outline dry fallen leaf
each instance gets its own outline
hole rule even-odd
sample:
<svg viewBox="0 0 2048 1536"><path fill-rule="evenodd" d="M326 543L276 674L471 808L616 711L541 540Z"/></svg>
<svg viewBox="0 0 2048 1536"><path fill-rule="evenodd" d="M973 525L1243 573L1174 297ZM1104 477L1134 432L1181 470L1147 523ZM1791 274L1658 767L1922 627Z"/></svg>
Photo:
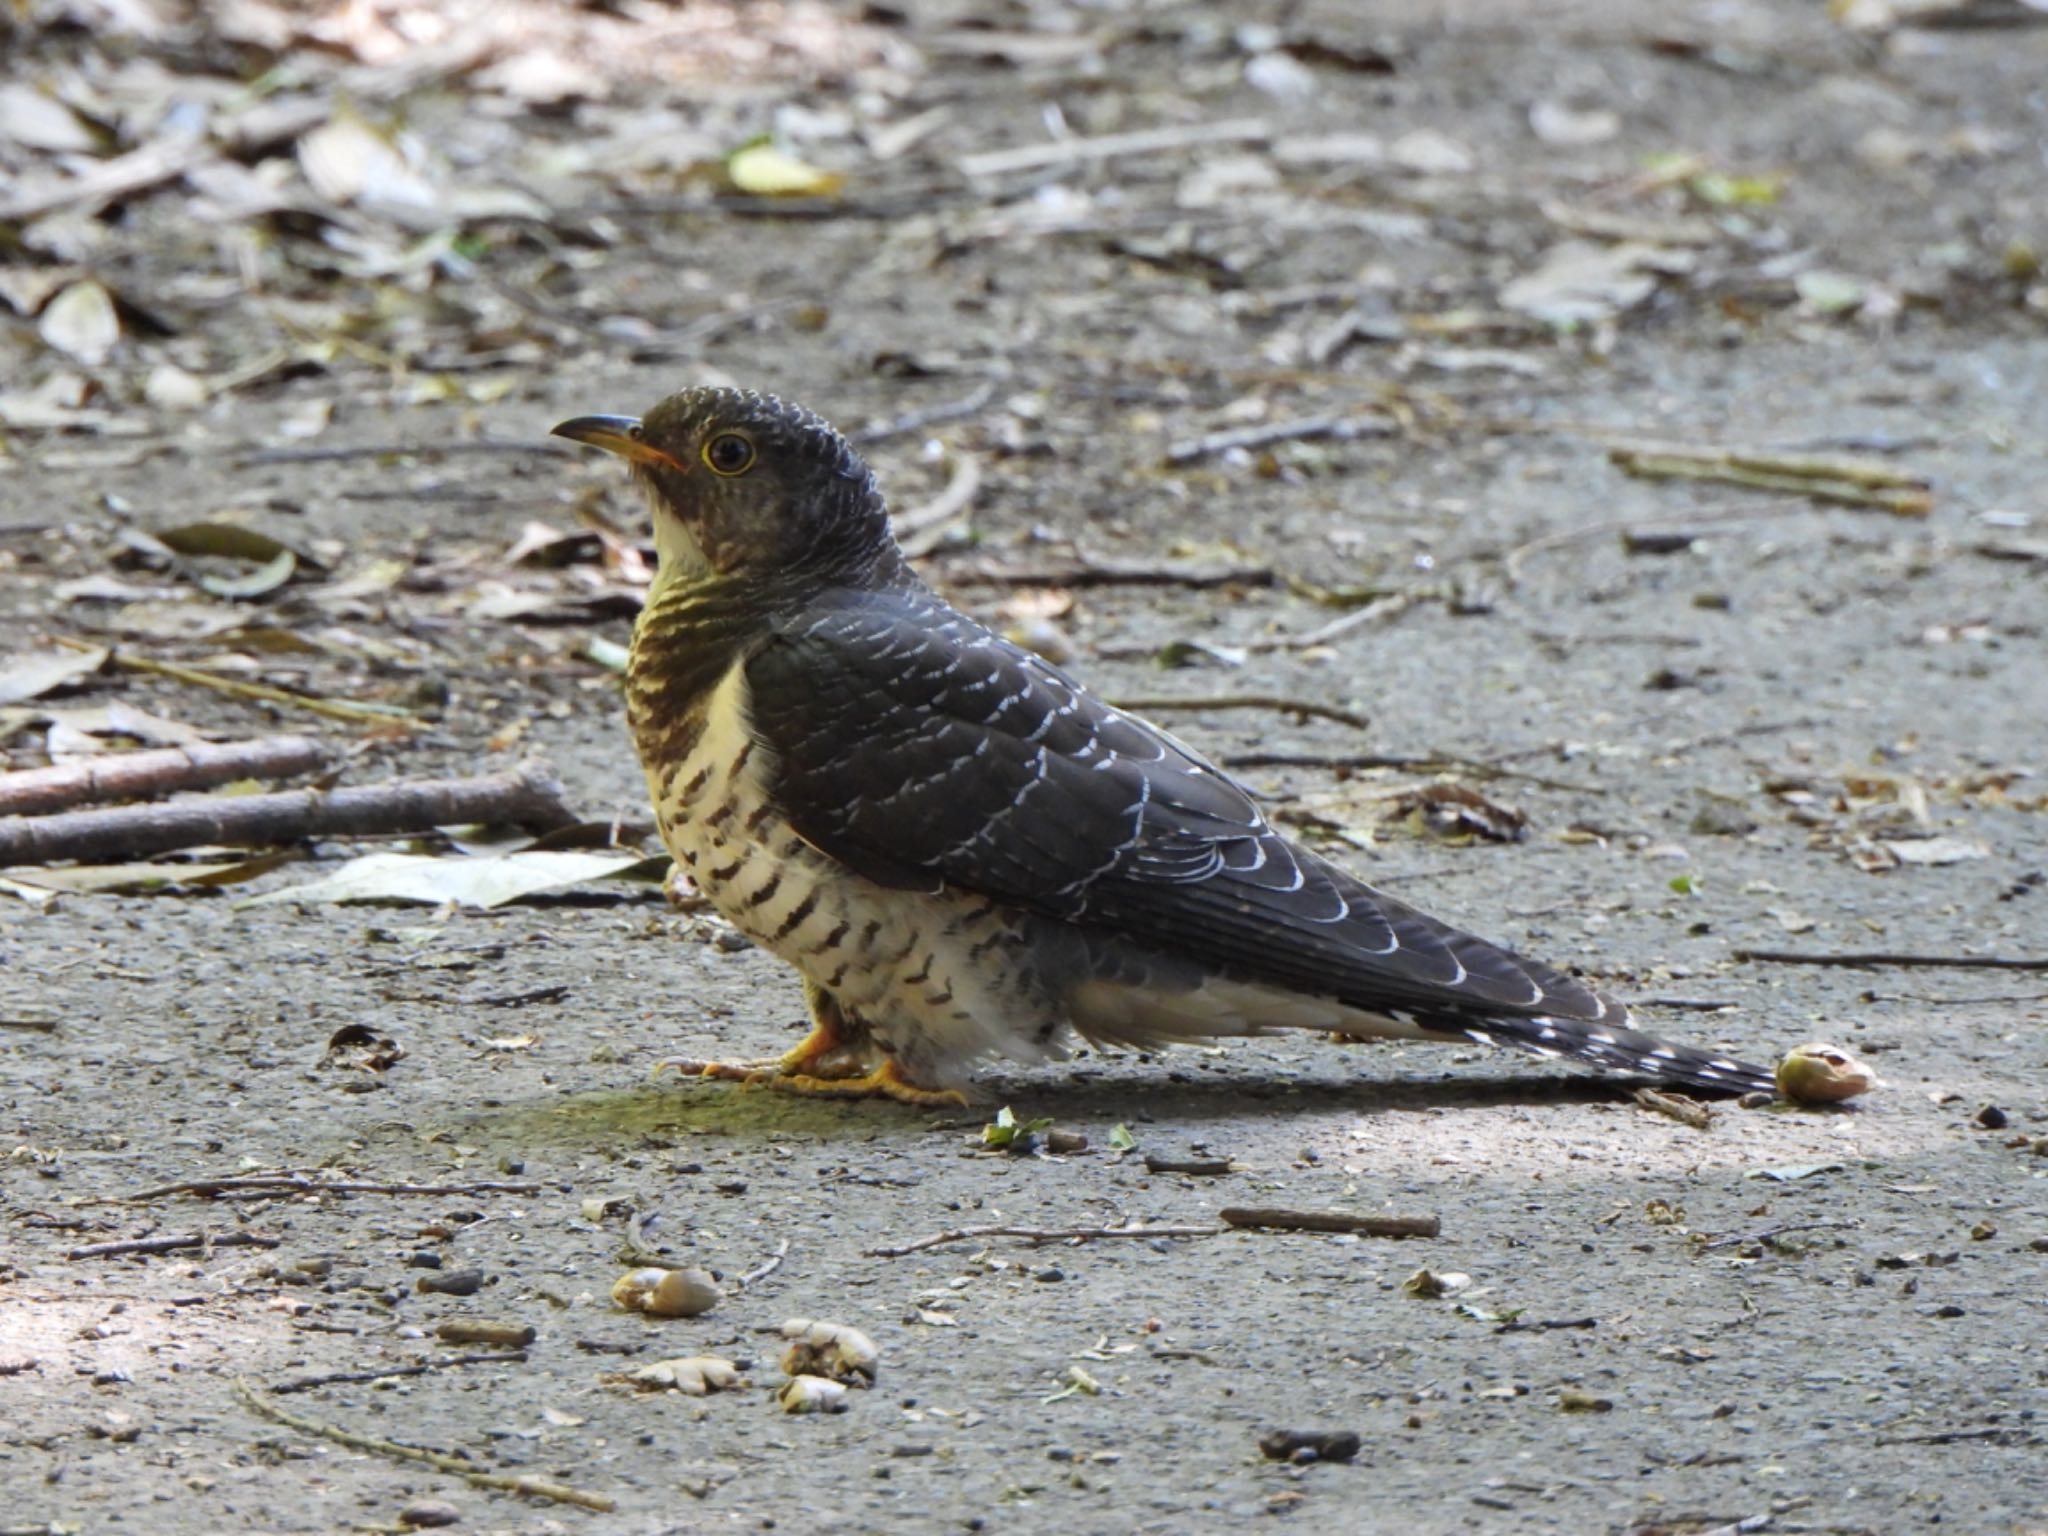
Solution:
<svg viewBox="0 0 2048 1536"><path fill-rule="evenodd" d="M71 284L53 297L43 309L38 325L39 334L50 347L88 366L96 366L106 362L121 339L120 319L111 294L97 281L85 280Z"/></svg>

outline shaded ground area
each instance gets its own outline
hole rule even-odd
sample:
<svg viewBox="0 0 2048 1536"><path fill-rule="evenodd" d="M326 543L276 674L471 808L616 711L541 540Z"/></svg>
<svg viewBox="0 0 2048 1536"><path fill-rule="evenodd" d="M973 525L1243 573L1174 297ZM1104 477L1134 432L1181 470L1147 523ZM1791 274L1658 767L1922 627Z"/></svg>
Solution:
<svg viewBox="0 0 2048 1536"><path fill-rule="evenodd" d="M1519 7L911 6L850 24L828 9L411 9L94 13L36 4L16 30L8 102L0 584L12 679L67 638L116 649L104 668L0 707L8 767L159 737L319 734L352 785L549 761L592 820L643 814L605 645L624 641L644 564L621 476L545 441L563 415L639 408L690 380L774 388L863 433L940 586L1126 699L1299 698L1370 715L1371 725L1211 704L1167 717L1366 879L1643 1000L1649 1027L1765 1060L1809 1038L1857 1050L1887 1083L1851 1113L1724 1110L1704 1132L1644 1113L1594 1079L1478 1050L1334 1047L1311 1038L988 1073L971 1112L848 1107L652 1079L667 1054L769 1055L798 1038L794 982L653 885L588 884L497 910L237 904L370 850L331 843L236 888L49 894L60 876L15 870L1 912L0 1465L9 1529L318 1531L387 1528L418 1499L453 1503L467 1529L1181 1532L1293 1518L1340 1530L1849 1531L2048 1529L2039 1335L2048 1287L2048 972L1813 968L1738 959L1746 950L2048 956L2040 652L2048 570L2047 74L2041 28L1836 26L1815 8L1582 6L1529 21ZM1203 1225L1243 1204L1440 1215L1432 1241L1261 1232L1041 1246L995 1237L885 1258L872 1251L963 1226ZM793 1316L855 1324L881 1347L880 1380L841 1418L777 1413L774 1326ZM1757 487L1629 476L1609 450L1647 443L1859 458L1836 503ZM535 1502L282 1427L234 1395L242 1377L299 1417L587 1489L614 1512ZM630 1241L722 1273L726 1298L703 1318L654 1323L608 1304ZM608 1377L697 1352L751 1361L752 1388L704 1399L639 1394ZM386 723L337 720L131 669L127 657L386 708ZM1522 840L1432 831L1413 795L1447 782L1528 818ZM434 1330L454 1317L531 1325L519 1360L456 1365ZM1062 1157L988 1153L979 1132L1000 1105L1089 1139ZM1279 1465L1255 1448L1272 1427L1357 1430L1353 1465ZM793 158L794 200L727 155L763 131ZM239 561L160 542L192 522L260 531ZM213 1250L68 1256L90 1245L195 1233ZM1221 1178L1147 1172L1143 1157L1230 1159ZM1419 1268L1457 1280L1436 1300L1403 1289ZM217 1187L289 1169L309 1187ZM415 1285L475 1268L472 1296Z"/></svg>

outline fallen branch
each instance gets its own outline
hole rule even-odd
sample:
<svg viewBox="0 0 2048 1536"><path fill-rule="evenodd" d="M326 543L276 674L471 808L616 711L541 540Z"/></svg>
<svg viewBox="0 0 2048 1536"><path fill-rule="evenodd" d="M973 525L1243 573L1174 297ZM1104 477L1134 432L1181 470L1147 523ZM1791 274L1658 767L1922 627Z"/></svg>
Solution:
<svg viewBox="0 0 2048 1536"><path fill-rule="evenodd" d="M1066 1241L1077 1242L1111 1239L1190 1238L1222 1235L1232 1229L1225 1226L1132 1225L1121 1227L1090 1227L1050 1229L997 1224L950 1229L906 1244L865 1250L865 1256L894 1258L944 1245L1000 1237L1020 1238L1037 1244Z"/></svg>
<svg viewBox="0 0 2048 1536"><path fill-rule="evenodd" d="M217 156L203 136L181 137L171 135L96 165L84 173L64 181L23 187L18 181L12 195L0 200L0 223L20 223L78 204L87 212L174 179Z"/></svg>
<svg viewBox="0 0 2048 1536"><path fill-rule="evenodd" d="M2015 958L2009 957L1869 952L1817 953L1744 948L1731 951L1731 957L1737 961L1843 967L1950 968L2030 971L2048 971L2048 958Z"/></svg>
<svg viewBox="0 0 2048 1536"><path fill-rule="evenodd" d="M1279 1208L1225 1208L1218 1213L1219 1219L1232 1228L1265 1228L1283 1230L1357 1234L1389 1238L1422 1237L1434 1238L1440 1236L1440 1219L1435 1215L1419 1217L1354 1215L1349 1213L1302 1211Z"/></svg>
<svg viewBox="0 0 2048 1536"><path fill-rule="evenodd" d="M1361 730L1370 729L1370 717L1345 709L1313 701L1277 695L1255 694L1141 697L1114 700L1115 707L1133 713L1254 709L1268 709L1307 718L1322 718Z"/></svg>
<svg viewBox="0 0 2048 1536"><path fill-rule="evenodd" d="M449 1184L422 1184L321 1178L303 1170L184 1180L127 1195L96 1197L83 1203L139 1203L180 1194L208 1196L237 1192L288 1193L322 1193L441 1196L492 1193L536 1194L541 1187L536 1183L491 1181Z"/></svg>
<svg viewBox="0 0 2048 1536"><path fill-rule="evenodd" d="M282 779L320 767L326 760L325 748L304 737L283 736L245 741L122 753L0 775L0 816L42 814L76 805L115 800L158 798L176 791L204 789L246 778Z"/></svg>
<svg viewBox="0 0 2048 1536"><path fill-rule="evenodd" d="M202 1232L91 1244L72 1249L66 1255L67 1259L76 1260L133 1254L157 1254L189 1248L216 1248L246 1246L274 1248L280 1245L280 1239L239 1231L221 1233Z"/></svg>
<svg viewBox="0 0 2048 1536"><path fill-rule="evenodd" d="M378 1371L337 1372L299 1378L267 1388L273 1396L302 1392L330 1385L353 1384L419 1376L442 1370L480 1364L525 1363L529 1357L524 1350L513 1352L456 1356Z"/></svg>
<svg viewBox="0 0 2048 1536"><path fill-rule="evenodd" d="M233 1385L235 1396L254 1412L294 1430L358 1450L429 1466L461 1477L474 1487L522 1494L608 1513L617 1506L610 1498L536 1476L511 1476L476 1470L466 1458L386 1440L295 1415L267 1400L245 1380L237 1377Z"/></svg>
<svg viewBox="0 0 2048 1536"><path fill-rule="evenodd" d="M577 818L562 801L562 786L551 771L533 765L513 773L470 779L413 781L324 791L310 790L70 812L0 821L0 866L75 860L88 862L118 860L198 846L264 846L323 837L360 837L426 831L443 826L485 823L545 831L576 824Z"/></svg>
<svg viewBox="0 0 2048 1536"><path fill-rule="evenodd" d="M1646 1087L1636 1089L1632 1096L1636 1104L1652 1112L1662 1115L1699 1130L1709 1129L1715 1116L1709 1106Z"/></svg>
<svg viewBox="0 0 2048 1536"><path fill-rule="evenodd" d="M1164 455L1167 466L1179 466L1232 450L1251 451L1290 441L1323 440L1345 441L1394 434L1397 423L1386 414L1374 413L1355 416L1300 418L1217 432L1171 444Z"/></svg>

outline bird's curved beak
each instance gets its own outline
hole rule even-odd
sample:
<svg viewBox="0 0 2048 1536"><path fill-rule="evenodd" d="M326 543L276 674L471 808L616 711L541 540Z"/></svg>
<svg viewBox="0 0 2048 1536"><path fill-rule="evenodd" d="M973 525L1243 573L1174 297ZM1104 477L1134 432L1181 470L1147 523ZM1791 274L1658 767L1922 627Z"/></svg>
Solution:
<svg viewBox="0 0 2048 1536"><path fill-rule="evenodd" d="M641 440L637 434L641 424L640 418L614 415L589 415L564 421L551 429L551 434L597 447L637 463L674 469L680 468L671 457Z"/></svg>

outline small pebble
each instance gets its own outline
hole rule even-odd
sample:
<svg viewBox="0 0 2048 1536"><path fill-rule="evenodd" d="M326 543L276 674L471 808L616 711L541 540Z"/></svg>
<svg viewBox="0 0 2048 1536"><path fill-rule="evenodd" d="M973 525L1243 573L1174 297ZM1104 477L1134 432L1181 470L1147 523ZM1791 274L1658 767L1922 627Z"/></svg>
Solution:
<svg viewBox="0 0 2048 1536"><path fill-rule="evenodd" d="M2006 1112L1994 1104L1985 1104L1975 1115L1973 1123L1982 1129L1997 1130L2006 1128L2010 1122Z"/></svg>
<svg viewBox="0 0 2048 1536"><path fill-rule="evenodd" d="M406 1259L407 1267L437 1270L443 1267L443 1255L428 1249L411 1253Z"/></svg>
<svg viewBox="0 0 2048 1536"><path fill-rule="evenodd" d="M1561 1411L1569 1413L1603 1413L1613 1410L1613 1400L1574 1389L1565 1389L1559 1393L1558 1404Z"/></svg>
<svg viewBox="0 0 2048 1536"><path fill-rule="evenodd" d="M398 1514L398 1520L403 1525L415 1528L436 1528L459 1524L462 1514L454 1505L434 1500L417 1500L405 1506Z"/></svg>
<svg viewBox="0 0 2048 1536"><path fill-rule="evenodd" d="M1357 1456L1362 1446L1362 1437L1356 1431L1316 1430L1273 1430L1262 1435L1258 1442L1261 1453L1269 1459L1279 1461L1300 1461L1304 1452L1310 1460L1349 1462Z"/></svg>

